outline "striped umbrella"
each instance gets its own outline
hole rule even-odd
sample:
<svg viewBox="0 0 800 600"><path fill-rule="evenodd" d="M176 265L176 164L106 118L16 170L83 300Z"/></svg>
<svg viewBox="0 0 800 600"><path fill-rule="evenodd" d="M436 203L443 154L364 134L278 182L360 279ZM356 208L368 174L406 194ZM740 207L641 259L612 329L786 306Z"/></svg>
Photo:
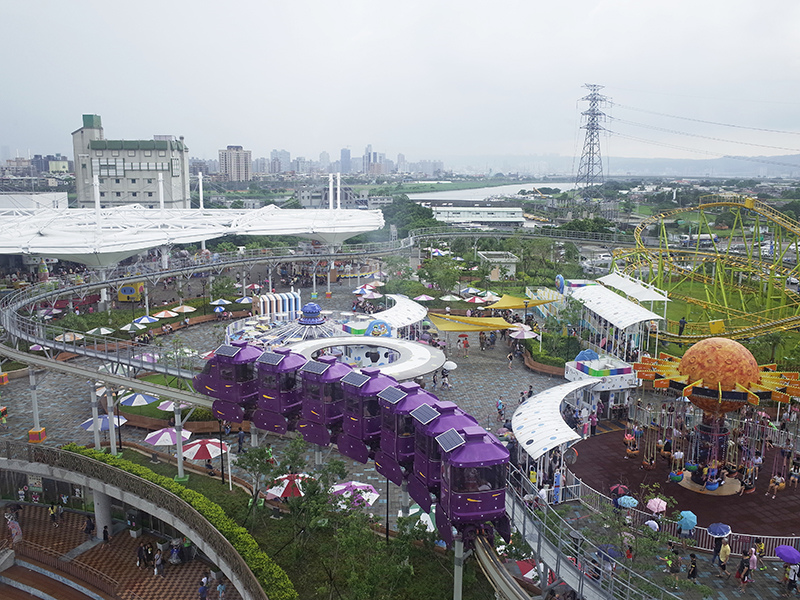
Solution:
<svg viewBox="0 0 800 600"><path fill-rule="evenodd" d="M149 405L159 400L159 397L141 393L133 393L125 396L120 399L119 404L126 406L132 406L130 407Z"/></svg>

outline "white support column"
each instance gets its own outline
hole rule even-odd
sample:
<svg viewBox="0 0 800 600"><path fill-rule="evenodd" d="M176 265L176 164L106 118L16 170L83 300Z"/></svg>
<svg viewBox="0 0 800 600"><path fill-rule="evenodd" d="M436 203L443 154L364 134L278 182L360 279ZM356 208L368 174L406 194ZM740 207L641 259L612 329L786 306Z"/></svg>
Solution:
<svg viewBox="0 0 800 600"><path fill-rule="evenodd" d="M33 417L33 429L39 430L40 426L37 391L36 375L33 366L28 366L29 382L29 387L31 394L31 401Z"/></svg>
<svg viewBox="0 0 800 600"><path fill-rule="evenodd" d="M149 315L149 295L147 282L145 280L144 285L144 297L145 313L148 317Z"/></svg>
<svg viewBox="0 0 800 600"><path fill-rule="evenodd" d="M455 536L454 547L454 577L453 600L462 600L463 571L464 559L464 548L461 533L459 533Z"/></svg>
<svg viewBox="0 0 800 600"><path fill-rule="evenodd" d="M110 451L112 455L117 455L117 438L115 412L114 408L115 406L114 395L110 388L106 386L107 412L109 427Z"/></svg>
<svg viewBox="0 0 800 600"><path fill-rule="evenodd" d="M160 216L163 222L165 222L164 207L164 190L163 173L159 171L158 176L158 190L159 204Z"/></svg>
<svg viewBox="0 0 800 600"><path fill-rule="evenodd" d="M101 209L100 200L99 181L99 177L95 174L93 177L93 184L92 182L95 208L95 214L96 222L95 226L98 233L101 229Z"/></svg>
<svg viewBox="0 0 800 600"><path fill-rule="evenodd" d="M178 474L177 473L176 481L182 481L186 479L184 472L183 457L183 442L182 435L183 423L181 417L181 410L179 402L173 402L174 409L176 441L176 454Z"/></svg>
<svg viewBox="0 0 800 600"><path fill-rule="evenodd" d="M251 447L253 448L257 448L259 444L258 429L253 425L252 420L250 425Z"/></svg>
<svg viewBox="0 0 800 600"><path fill-rule="evenodd" d="M329 209L333 209L334 205L334 177L333 173L328 174L329 192Z"/></svg>
<svg viewBox="0 0 800 600"><path fill-rule="evenodd" d="M315 467L319 468L323 465L322 454L322 446L316 445L314 451L314 459Z"/></svg>
<svg viewBox="0 0 800 600"><path fill-rule="evenodd" d="M203 176L202 172L198 172L199 190L199 208L202 212L204 209L204 195L203 180ZM206 250L206 243L205 239L201 241L201 250Z"/></svg>
<svg viewBox="0 0 800 600"><path fill-rule="evenodd" d="M401 517L409 517L410 499L408 491L408 483L406 479L403 479L401 486L400 504L401 506Z"/></svg>
<svg viewBox="0 0 800 600"><path fill-rule="evenodd" d="M100 439L98 399L95 387L93 382L89 380L91 399L91 407L93 423L93 433L95 448L96 451L101 451L101 444Z"/></svg>
<svg viewBox="0 0 800 600"><path fill-rule="evenodd" d="M337 173L337 204L336 206L337 210L341 210L341 173Z"/></svg>
<svg viewBox="0 0 800 600"><path fill-rule="evenodd" d="M94 534L98 539L102 539L104 527L108 527L110 533L113 527L113 522L111 512L111 498L107 495L97 490L92 490L94 508L94 517L96 528Z"/></svg>

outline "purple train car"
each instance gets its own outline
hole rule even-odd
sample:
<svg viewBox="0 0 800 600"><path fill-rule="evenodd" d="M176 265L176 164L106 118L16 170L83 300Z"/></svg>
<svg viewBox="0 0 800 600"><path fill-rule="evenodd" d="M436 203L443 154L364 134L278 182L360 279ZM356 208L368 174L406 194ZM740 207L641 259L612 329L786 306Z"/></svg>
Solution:
<svg viewBox="0 0 800 600"><path fill-rule="evenodd" d="M307 442L325 446L335 443L341 428L344 398L340 382L344 376L353 371L351 367L338 361L334 356L326 355L314 360L309 360L298 372L302 381L302 418L297 425L298 430Z"/></svg>
<svg viewBox="0 0 800 600"><path fill-rule="evenodd" d="M301 382L297 372L308 360L304 357L285 348L264 352L256 361L256 368L260 386L257 399L258 408L253 415L253 423L257 428L279 434L286 434L290 429L294 429L299 418L302 404L302 395Z"/></svg>
<svg viewBox="0 0 800 600"><path fill-rule="evenodd" d="M450 429L436 437L444 456L440 496L440 509L436 511L437 529L449 545L451 534L451 525L458 527L468 524L478 524L490 521L494 523L501 534L505 537L511 528L505 512L505 489L509 458L509 452L496 437L479 426L472 426L465 428L463 435L454 429Z"/></svg>
<svg viewBox="0 0 800 600"><path fill-rule="evenodd" d="M381 399L382 421L380 439L380 450L375 458L376 470L382 475L397 485L401 485L413 466L415 422L410 413L423 404L433 404L438 399L413 382L404 382L395 387L388 387L377 395Z"/></svg>
<svg viewBox="0 0 800 600"><path fill-rule="evenodd" d="M261 354L261 350L244 342L234 342L230 345L223 345L216 349L213 358L207 362L202 372L194 377L193 382L196 391L215 398L212 408L215 418L236 422L242 422L248 413L255 408L258 383L254 367L254 361Z"/></svg>
<svg viewBox="0 0 800 600"><path fill-rule="evenodd" d="M459 408L452 402L440 400L432 405L423 404L411 413L416 421L415 452L413 473L409 480L409 494L425 512L429 512L432 504L431 494L438 496L441 481L442 461L441 447L435 439L446 431L453 429L462 434L467 428L479 425L473 417Z"/></svg>
<svg viewBox="0 0 800 600"><path fill-rule="evenodd" d="M340 453L364 464L374 455L379 445L381 429L381 410L378 394L390 386L397 386L397 381L393 378L382 374L378 368L367 367L358 372L354 371L346 375L342 380L342 385L345 399L342 425L343 433L337 440L338 449Z"/></svg>

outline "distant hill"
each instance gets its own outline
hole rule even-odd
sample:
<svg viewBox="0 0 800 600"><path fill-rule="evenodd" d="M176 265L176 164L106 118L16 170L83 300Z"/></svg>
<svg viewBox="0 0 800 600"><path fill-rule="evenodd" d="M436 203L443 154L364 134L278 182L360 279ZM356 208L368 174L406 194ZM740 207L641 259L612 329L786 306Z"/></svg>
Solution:
<svg viewBox="0 0 800 600"><path fill-rule="evenodd" d="M766 156L734 158L730 157L707 159L646 159L626 157L603 157L603 165L606 176L703 177L800 178L800 155ZM444 158L446 166L460 172L488 173L490 169L494 173L523 173L537 176L554 175L574 177L578 162L576 158L553 155L506 155L502 156L453 156Z"/></svg>

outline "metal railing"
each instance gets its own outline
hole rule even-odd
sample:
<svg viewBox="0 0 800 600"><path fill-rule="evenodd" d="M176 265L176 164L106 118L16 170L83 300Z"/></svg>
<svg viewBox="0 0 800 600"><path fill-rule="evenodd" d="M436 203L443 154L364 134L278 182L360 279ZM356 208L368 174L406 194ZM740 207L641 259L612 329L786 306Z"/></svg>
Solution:
<svg viewBox="0 0 800 600"><path fill-rule="evenodd" d="M77 560L63 561L59 553L51 549L26 540L13 544L13 549L17 555L34 560L56 571L60 571L73 578L85 583L110 596L116 597L120 586L117 581L94 568Z"/></svg>
<svg viewBox="0 0 800 600"><path fill-rule="evenodd" d="M756 538L760 538L765 546L765 559L776 560L775 548L780 545L800 546L800 536L770 536L755 534L732 532L728 537L733 554L746 554L753 545ZM580 501L582 505L597 513L614 506L611 498L587 485L572 473L567 470L567 486L572 492L572 499ZM713 552L715 538L709 535L706 527L696 526L693 531L692 540L692 545L695 550L707 552ZM645 521L654 519L654 515L636 508L626 509L633 526L642 526ZM658 521L660 530L674 537L678 537L678 523L668 518L660 518Z"/></svg>
<svg viewBox="0 0 800 600"><path fill-rule="evenodd" d="M512 467L506 488L507 510L513 524L531 547L538 558L542 562L585 600L598 600L612 598L631 600L677 600L679 597L619 562L603 561L601 549L586 538L546 503L535 509L528 505L523 498L537 496L538 490L522 472Z"/></svg>
<svg viewBox="0 0 800 600"><path fill-rule="evenodd" d="M189 526L201 541L200 544L212 549L218 558L217 564L234 576L230 580L239 582L243 589L238 589L243 597L258 600L267 600L267 596L247 564L226 537L189 504L174 494L157 485L130 474L120 469L75 453L48 447L12 442L0 443L0 458L44 464L53 468L64 469L103 482L108 485L150 502Z"/></svg>

